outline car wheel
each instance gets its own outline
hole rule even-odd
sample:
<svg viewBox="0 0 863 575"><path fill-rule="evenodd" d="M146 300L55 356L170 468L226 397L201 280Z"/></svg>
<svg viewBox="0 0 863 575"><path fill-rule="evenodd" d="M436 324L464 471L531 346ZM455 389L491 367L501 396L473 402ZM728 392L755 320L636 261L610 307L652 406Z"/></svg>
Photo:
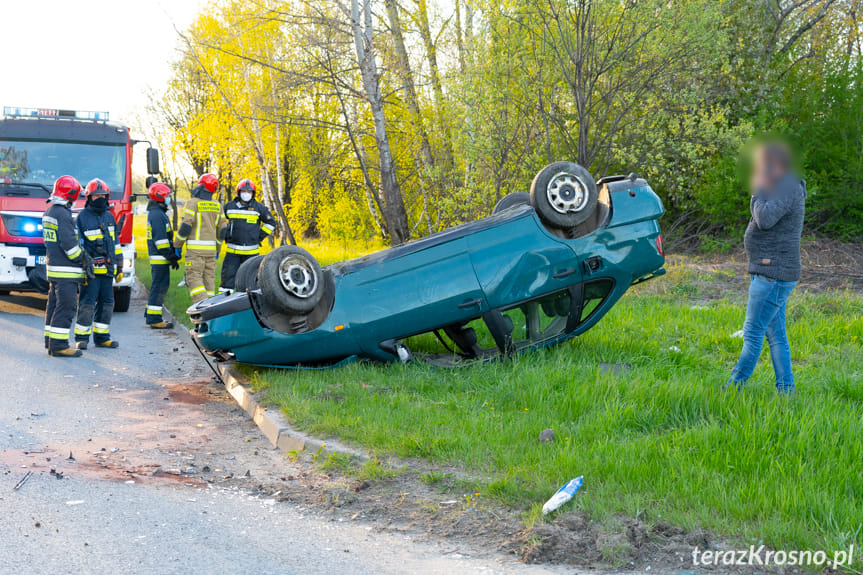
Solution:
<svg viewBox="0 0 863 575"><path fill-rule="evenodd" d="M9 290L1 289L0 290L0 296L8 296L12 293Z"/></svg>
<svg viewBox="0 0 863 575"><path fill-rule="evenodd" d="M306 314L312 311L322 298L325 287L321 268L314 258L305 249L288 245L279 247L263 257L258 272L258 279L263 299L271 306L279 308L289 313Z"/></svg>
<svg viewBox="0 0 863 575"><path fill-rule="evenodd" d="M235 275L235 291L242 292L251 289L257 289L258 285L258 271L264 256L257 255L243 262L239 267Z"/></svg>
<svg viewBox="0 0 863 575"><path fill-rule="evenodd" d="M563 230L575 227L587 220L593 213L597 205L598 193L594 179L586 169L573 162L556 162L545 167L537 174L532 183L530 193L530 201L539 216L546 225Z"/></svg>
<svg viewBox="0 0 863 575"><path fill-rule="evenodd" d="M530 194L526 192L514 192L503 197L494 207L492 213L496 214L513 207L520 205L530 205Z"/></svg>
<svg viewBox="0 0 863 575"><path fill-rule="evenodd" d="M127 312L130 306L131 294L131 287L118 287L114 289L114 311L122 313Z"/></svg>

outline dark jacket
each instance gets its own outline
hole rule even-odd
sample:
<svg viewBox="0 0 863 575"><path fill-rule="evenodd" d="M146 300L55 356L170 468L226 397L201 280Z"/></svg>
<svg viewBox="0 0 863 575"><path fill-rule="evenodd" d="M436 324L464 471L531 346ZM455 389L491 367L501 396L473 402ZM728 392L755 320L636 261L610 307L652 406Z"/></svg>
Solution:
<svg viewBox="0 0 863 575"><path fill-rule="evenodd" d="M750 209L752 216L745 233L744 244L749 261L748 270L750 274L757 274L780 281L795 282L799 280L801 272L800 240L804 221L806 189L804 181L789 172L770 191L758 191L751 200Z"/></svg>
<svg viewBox="0 0 863 575"><path fill-rule="evenodd" d="M238 198L226 203L224 209L228 224L228 229L226 239L226 253L245 255L259 254L259 245L267 236L273 232L275 224L273 216L267 207L253 199L247 204L243 204Z"/></svg>
<svg viewBox="0 0 863 575"><path fill-rule="evenodd" d="M93 271L95 275L114 275L118 270L122 270L122 246L117 242L115 229L116 221L109 210L97 210L88 206L78 214L77 225L79 235L83 247L93 260Z"/></svg>
<svg viewBox="0 0 863 575"><path fill-rule="evenodd" d="M177 259L173 247L174 235L171 222L166 213L167 205L151 200L147 207L148 212L147 221L147 244L149 260L152 265L166 265Z"/></svg>
<svg viewBox="0 0 863 575"><path fill-rule="evenodd" d="M43 237L46 248L47 262L47 275L49 280L68 279L79 281L84 280L84 272L82 263L83 251L80 245L76 228L70 208L63 204L53 203L43 215L42 223L43 227Z"/></svg>

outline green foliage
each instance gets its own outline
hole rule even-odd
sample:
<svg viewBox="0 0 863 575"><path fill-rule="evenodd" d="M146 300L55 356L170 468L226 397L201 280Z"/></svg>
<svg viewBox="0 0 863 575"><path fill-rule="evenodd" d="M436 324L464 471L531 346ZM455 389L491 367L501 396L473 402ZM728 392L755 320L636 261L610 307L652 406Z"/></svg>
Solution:
<svg viewBox="0 0 863 575"><path fill-rule="evenodd" d="M863 81L858 0L773 0L761 4L739 0L498 0L398 3L393 12L375 0L379 22L372 42L382 66L379 80L389 148L413 236L423 235L487 215L502 195L528 189L534 173L548 162L569 158L586 164L596 176L633 172L646 177L666 203L671 240L711 241L740 234L748 219L748 176L741 173L740 156L748 140L760 133L782 134L796 145L810 192L807 228L847 239L863 235ZM214 170L230 185L242 177L269 180L266 202L285 201L288 221L301 238L324 238L340 244L372 237L387 238L388 214L380 168L382 145L363 86L347 12L338 4L312 0L298 6L285 0L210 0L183 38L171 81L153 107L169 134L168 153L192 165L196 171Z"/></svg>

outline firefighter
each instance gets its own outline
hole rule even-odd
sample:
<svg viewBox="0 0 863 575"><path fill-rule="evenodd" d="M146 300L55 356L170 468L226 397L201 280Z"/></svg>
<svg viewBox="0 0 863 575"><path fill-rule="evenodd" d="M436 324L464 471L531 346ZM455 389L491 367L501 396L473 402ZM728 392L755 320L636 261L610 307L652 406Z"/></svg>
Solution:
<svg viewBox="0 0 863 575"><path fill-rule="evenodd" d="M79 284L84 280L88 257L80 245L76 227L72 217L71 206L77 199L81 190L80 184L74 177L66 175L57 179L48 202L52 204L45 213L42 220L44 241L46 249L47 263L46 270L49 283L49 290L45 323L45 342L49 355L57 357L80 357L83 352L69 346L70 331L77 312Z"/></svg>
<svg viewBox="0 0 863 575"><path fill-rule="evenodd" d="M260 253L260 243L274 231L275 227L274 219L267 207L255 199L256 188L250 179L244 179L236 186L237 197L225 205L224 213L227 221L226 252L221 271L220 292L230 292L234 290L235 276L239 267L243 262Z"/></svg>
<svg viewBox="0 0 863 575"><path fill-rule="evenodd" d="M120 345L110 337L110 324L114 307L113 284L115 277L122 280L122 249L117 239L115 218L109 210L109 197L110 191L106 183L99 179L92 179L85 188L86 205L77 217L77 228L83 249L92 259L93 277L86 279L81 289L75 332L76 347L80 350L86 350L91 334L96 347L109 348L116 348Z"/></svg>
<svg viewBox="0 0 863 575"><path fill-rule="evenodd" d="M164 321L162 316L163 304L170 282L170 269L179 269L178 258L172 246L174 235L170 220L166 213L171 189L167 184L156 182L149 187L148 194L150 200L147 207L148 212L147 223L147 244L152 280L145 316L146 322L152 329L173 329L173 323Z"/></svg>
<svg viewBox="0 0 863 575"><path fill-rule="evenodd" d="M196 187L192 191L192 197L185 205L183 219L174 241L176 255L180 259L182 246L186 244L185 282L194 303L215 295L215 277L216 265L219 255L220 244L226 232L226 224L222 216L220 204L211 198L218 192L219 184L218 179L214 174L208 173L201 176Z"/></svg>

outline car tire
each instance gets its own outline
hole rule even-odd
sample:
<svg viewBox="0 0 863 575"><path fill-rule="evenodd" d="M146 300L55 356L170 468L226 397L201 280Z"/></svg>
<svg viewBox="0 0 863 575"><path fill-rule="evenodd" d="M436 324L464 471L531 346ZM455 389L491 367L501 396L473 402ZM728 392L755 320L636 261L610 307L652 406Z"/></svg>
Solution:
<svg viewBox="0 0 863 575"><path fill-rule="evenodd" d="M123 313L129 310L131 298L131 287L118 287L114 289L114 312Z"/></svg>
<svg viewBox="0 0 863 575"><path fill-rule="evenodd" d="M544 224L557 229L564 230L573 228L586 221L594 212L598 199L598 191L594 179L586 169L574 162L555 162L542 169L536 176L531 184L530 201Z"/></svg>
<svg viewBox="0 0 863 575"><path fill-rule="evenodd" d="M503 197L493 208L493 214L497 214L503 211L519 205L530 205L530 194L526 192L514 192Z"/></svg>
<svg viewBox="0 0 863 575"><path fill-rule="evenodd" d="M258 271L264 256L260 255L256 255L242 263L239 267L235 275L235 284L234 289L238 292L242 292L250 289L253 290L258 288Z"/></svg>
<svg viewBox="0 0 863 575"><path fill-rule="evenodd" d="M320 301L326 288L321 268L313 256L303 249L296 246L286 245L278 248L263 257L258 272L258 280L264 301L271 306L292 314L306 314L312 311Z"/></svg>

